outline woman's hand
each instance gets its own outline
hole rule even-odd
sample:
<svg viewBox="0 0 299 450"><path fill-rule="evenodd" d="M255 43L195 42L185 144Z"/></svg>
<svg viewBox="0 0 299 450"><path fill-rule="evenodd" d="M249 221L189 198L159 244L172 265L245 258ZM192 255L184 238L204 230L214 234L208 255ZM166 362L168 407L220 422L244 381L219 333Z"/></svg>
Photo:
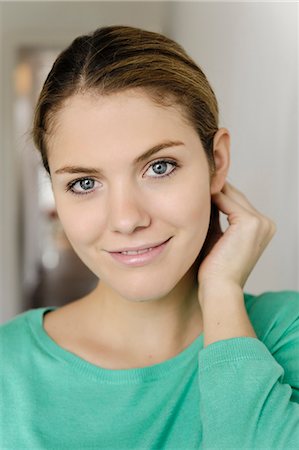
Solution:
<svg viewBox="0 0 299 450"><path fill-rule="evenodd" d="M206 243L198 273L199 288L198 297L202 312L204 335L204 346L222 340L238 337L257 337L248 316L244 301L243 288L248 277L264 250L274 235L276 228L273 222L259 212L252 206L244 195L229 183L226 183L221 192L212 197L214 215L216 207L227 216L229 227L222 233L218 218L209 226L210 240Z"/></svg>
<svg viewBox="0 0 299 450"><path fill-rule="evenodd" d="M242 193L229 183L226 182L221 192L212 196L212 201L220 211L227 215L229 226L223 234L220 227L218 219L213 231L216 237L212 247L201 263L199 268L198 275L199 287L218 286L225 284L231 284L239 286L243 288L248 277L261 255L272 238L276 230L275 224L267 217L263 215L253 207Z"/></svg>

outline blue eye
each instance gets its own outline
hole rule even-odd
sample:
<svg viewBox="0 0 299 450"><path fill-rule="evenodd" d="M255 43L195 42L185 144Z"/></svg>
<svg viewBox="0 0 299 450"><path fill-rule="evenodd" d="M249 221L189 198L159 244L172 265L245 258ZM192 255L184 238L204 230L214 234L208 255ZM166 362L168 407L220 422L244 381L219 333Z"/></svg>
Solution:
<svg viewBox="0 0 299 450"><path fill-rule="evenodd" d="M78 182L81 189L82 188L84 190L89 190L93 188L94 186L94 182L95 184L94 180L90 179L85 179L83 180L82 180Z"/></svg>
<svg viewBox="0 0 299 450"><path fill-rule="evenodd" d="M66 190L71 192L77 195L84 195L93 192L95 185L96 181L94 179L90 178L81 178L81 179L70 182L67 186Z"/></svg>
<svg viewBox="0 0 299 450"><path fill-rule="evenodd" d="M79 196L83 195L92 194L95 190L97 181L92 178L88 177L82 177L82 178L69 182L66 187L66 192L70 192L75 195ZM166 160L158 160L150 165L149 169L153 170L154 176L150 175L150 178L160 179L171 175L175 173L177 168L180 167L178 163L174 161Z"/></svg>
<svg viewBox="0 0 299 450"><path fill-rule="evenodd" d="M160 160L151 164L150 168L148 169L152 169L155 174L152 178L163 178L163 177L172 175L176 170L178 166L177 162L166 160ZM171 167L172 165L172 169L170 172L166 172L169 166Z"/></svg>

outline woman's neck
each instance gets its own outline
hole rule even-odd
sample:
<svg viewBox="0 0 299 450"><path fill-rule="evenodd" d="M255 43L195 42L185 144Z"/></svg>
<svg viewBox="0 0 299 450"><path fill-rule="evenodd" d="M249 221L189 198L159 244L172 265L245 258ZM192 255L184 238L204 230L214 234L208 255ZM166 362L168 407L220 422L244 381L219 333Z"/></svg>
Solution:
<svg viewBox="0 0 299 450"><path fill-rule="evenodd" d="M92 340L97 341L106 348L110 348L111 352L122 356L124 360L129 360L137 366L141 364L145 365L158 363L177 355L192 343L202 332L202 317L197 295L197 284L178 286L170 293L166 297L146 302L130 301L117 296L108 286L100 282L96 289L82 301L84 312L85 329Z"/></svg>

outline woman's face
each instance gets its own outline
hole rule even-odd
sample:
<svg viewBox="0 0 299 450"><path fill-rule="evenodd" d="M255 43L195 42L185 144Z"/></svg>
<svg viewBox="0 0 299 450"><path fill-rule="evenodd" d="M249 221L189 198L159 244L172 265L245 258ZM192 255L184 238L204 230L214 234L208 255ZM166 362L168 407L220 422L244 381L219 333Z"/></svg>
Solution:
<svg viewBox="0 0 299 450"><path fill-rule="evenodd" d="M49 162L54 195L58 213L66 234L75 251L82 260L100 279L111 290L126 299L137 301L148 301L167 295L192 268L206 238L210 215L210 183L208 163L199 137L191 125L187 123L177 108L157 106L145 93L133 90L106 96L77 95L69 99L56 117L54 130L49 143ZM127 256L128 262L119 261L108 252L134 247L150 246L168 240L167 244L147 260L138 261L139 257ZM152 148L151 155L142 156Z"/></svg>

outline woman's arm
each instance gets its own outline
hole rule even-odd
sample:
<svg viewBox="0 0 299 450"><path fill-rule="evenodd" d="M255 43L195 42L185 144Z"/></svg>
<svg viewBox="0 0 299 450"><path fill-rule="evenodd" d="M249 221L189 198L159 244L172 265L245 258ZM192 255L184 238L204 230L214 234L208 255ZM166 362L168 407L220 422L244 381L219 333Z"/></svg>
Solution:
<svg viewBox="0 0 299 450"><path fill-rule="evenodd" d="M299 438L299 411L298 396L299 384L291 386L283 381L284 370L275 360L261 341L253 338L234 338L226 341L220 341L206 348L202 353L199 360L199 384L201 403L201 415L203 431L203 438L202 443L204 449L233 449L272 450L276 449L287 450L298 448Z"/></svg>
<svg viewBox="0 0 299 450"><path fill-rule="evenodd" d="M234 285L215 284L211 289L206 289L204 293L201 290L201 306L203 318L204 338L204 346L225 339L244 336L251 337L256 337L256 334L250 321L245 307L244 300L243 290L240 286Z"/></svg>
<svg viewBox="0 0 299 450"><path fill-rule="evenodd" d="M230 184L226 182L221 192L212 196L213 207L226 214L229 226L223 234L219 222L219 217L217 217L211 235L215 237L216 242L210 243L210 251L200 264L198 275L198 281L199 285L198 296L202 311L203 317L205 341L205 346L223 339L242 336L257 337L246 312L243 299L243 288L252 270L272 238L276 230L275 224L268 218L255 209L243 194Z"/></svg>
<svg viewBox="0 0 299 450"><path fill-rule="evenodd" d="M292 313L293 324L286 329L282 328L276 332L282 335L291 334L284 349L285 366L280 365L272 355L265 344L258 338L248 315L244 302L243 287L254 266L275 232L275 226L271 221L254 209L245 196L227 183L222 192L215 197L215 202L220 210L227 214L230 225L214 246L199 268L199 301L202 309L205 347L199 355L199 382L203 431L203 448L214 449L287 449L298 448L299 443L299 298L295 292ZM287 383L285 377L285 369L291 361L287 375ZM282 327L286 322L281 321Z"/></svg>

